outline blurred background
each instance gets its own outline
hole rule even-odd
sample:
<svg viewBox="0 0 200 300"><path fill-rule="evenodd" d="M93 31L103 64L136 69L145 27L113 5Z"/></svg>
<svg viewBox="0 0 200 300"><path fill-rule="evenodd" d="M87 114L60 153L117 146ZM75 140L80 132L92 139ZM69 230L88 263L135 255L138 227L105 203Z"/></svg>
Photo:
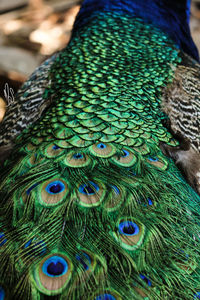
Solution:
<svg viewBox="0 0 200 300"><path fill-rule="evenodd" d="M0 122L5 111L4 94L4 90L6 82L13 90L14 94L22 84L34 70L41 63L55 52L63 48L69 41L73 24L80 7L81 0L0 0ZM192 0L191 21L191 29L194 40L200 52L200 0Z"/></svg>

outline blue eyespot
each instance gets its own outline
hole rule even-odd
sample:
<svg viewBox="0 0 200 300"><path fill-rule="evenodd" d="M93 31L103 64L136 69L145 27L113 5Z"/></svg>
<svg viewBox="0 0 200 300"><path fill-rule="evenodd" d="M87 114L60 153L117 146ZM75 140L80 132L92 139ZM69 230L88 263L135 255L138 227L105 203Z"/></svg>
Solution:
<svg viewBox="0 0 200 300"><path fill-rule="evenodd" d="M77 260L81 263L82 267L87 271L89 269L89 265L91 265L91 258L87 254L83 252L84 253L78 254L75 256Z"/></svg>
<svg viewBox="0 0 200 300"><path fill-rule="evenodd" d="M29 195L32 189L38 185L40 183L36 183L32 185L26 192L27 195Z"/></svg>
<svg viewBox="0 0 200 300"><path fill-rule="evenodd" d="M43 265L42 268L43 273L50 277L57 277L62 276L67 273L68 269L68 264L65 260L64 258L55 255L46 260Z"/></svg>
<svg viewBox="0 0 200 300"><path fill-rule="evenodd" d="M77 153L73 155L73 158L76 159L83 159L84 157L81 153Z"/></svg>
<svg viewBox="0 0 200 300"><path fill-rule="evenodd" d="M158 158L156 157L148 157L148 160L152 162L157 162L158 160Z"/></svg>
<svg viewBox="0 0 200 300"><path fill-rule="evenodd" d="M145 276L142 274L138 275L140 276L140 278L146 282L147 285L148 283L148 286L152 286L152 284L150 280Z"/></svg>
<svg viewBox="0 0 200 300"><path fill-rule="evenodd" d="M79 190L80 193L87 195L92 195L96 194L99 190L99 186L93 182L91 181L89 181L88 184L86 184L80 185Z"/></svg>
<svg viewBox="0 0 200 300"><path fill-rule="evenodd" d="M200 299L200 292L198 292L194 295L194 299Z"/></svg>
<svg viewBox="0 0 200 300"><path fill-rule="evenodd" d="M99 143L98 145L97 143L97 147L100 149L104 149L108 147L103 143Z"/></svg>
<svg viewBox="0 0 200 300"><path fill-rule="evenodd" d="M4 245L7 241L6 237L5 239L5 234L2 232L0 232L0 247Z"/></svg>
<svg viewBox="0 0 200 300"><path fill-rule="evenodd" d="M52 149L55 150L60 149L60 147L56 145L53 145Z"/></svg>
<svg viewBox="0 0 200 300"><path fill-rule="evenodd" d="M154 205L153 204L152 200L149 198L147 198L148 204L150 206Z"/></svg>
<svg viewBox="0 0 200 300"><path fill-rule="evenodd" d="M50 183L45 187L47 188L45 188L48 193L54 195L52 194L57 194L63 192L65 190L65 186L62 181L54 181Z"/></svg>
<svg viewBox="0 0 200 300"><path fill-rule="evenodd" d="M128 157L130 153L128 153L130 152L124 149L122 150L123 154L120 156L124 157Z"/></svg>
<svg viewBox="0 0 200 300"><path fill-rule="evenodd" d="M95 300L116 300L116 298L110 294L104 294L97 296Z"/></svg>
<svg viewBox="0 0 200 300"><path fill-rule="evenodd" d="M120 193L120 191L117 186L113 185L111 185L112 189L114 190L115 194L119 195Z"/></svg>
<svg viewBox="0 0 200 300"><path fill-rule="evenodd" d="M119 232L124 235L131 236L137 235L138 234L140 230L138 225L135 223L131 221L124 221L119 224Z"/></svg>
<svg viewBox="0 0 200 300"><path fill-rule="evenodd" d="M4 289L0 286L0 300L4 300L5 298L5 293Z"/></svg>

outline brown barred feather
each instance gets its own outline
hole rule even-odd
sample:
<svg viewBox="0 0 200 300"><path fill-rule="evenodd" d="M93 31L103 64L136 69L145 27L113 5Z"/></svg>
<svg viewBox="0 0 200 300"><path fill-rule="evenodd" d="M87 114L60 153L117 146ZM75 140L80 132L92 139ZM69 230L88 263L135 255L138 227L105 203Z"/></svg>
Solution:
<svg viewBox="0 0 200 300"><path fill-rule="evenodd" d="M11 103L7 103L7 109L3 120L0 124L0 164L4 159L3 153L8 147L10 151L12 148L12 142L16 136L22 132L25 128L39 119L42 113L51 103L51 99L44 99L44 91L50 83L49 75L49 71L56 58L59 54L57 53L45 61L42 65L37 68L30 77L19 90Z"/></svg>
<svg viewBox="0 0 200 300"><path fill-rule="evenodd" d="M200 192L200 116L200 65L186 54L182 54L182 64L178 66L175 72L175 77L171 85L168 86L164 89L162 103L162 110L168 115L170 122L171 130L176 138L181 136L179 147L173 147L162 144L161 149L162 147L163 152L173 158L178 166L184 173L187 179L199 194Z"/></svg>

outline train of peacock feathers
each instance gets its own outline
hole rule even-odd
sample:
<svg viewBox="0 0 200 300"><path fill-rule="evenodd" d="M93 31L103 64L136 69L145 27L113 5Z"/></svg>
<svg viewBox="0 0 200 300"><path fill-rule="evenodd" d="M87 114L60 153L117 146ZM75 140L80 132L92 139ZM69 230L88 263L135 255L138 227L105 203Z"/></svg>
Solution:
<svg viewBox="0 0 200 300"><path fill-rule="evenodd" d="M71 40L67 47L53 56L37 69L19 91L14 103L9 106L0 128L0 153L1 157L0 184L0 300L6 300L170 300L200 299L200 198L198 194L200 190L200 70L197 51L190 35L189 27L190 1L158 0L85 0L76 20Z"/></svg>

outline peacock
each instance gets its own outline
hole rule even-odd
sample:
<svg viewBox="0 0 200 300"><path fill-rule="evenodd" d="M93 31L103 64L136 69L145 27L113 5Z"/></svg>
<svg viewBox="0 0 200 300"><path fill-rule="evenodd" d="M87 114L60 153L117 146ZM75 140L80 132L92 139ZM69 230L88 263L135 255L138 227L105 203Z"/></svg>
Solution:
<svg viewBox="0 0 200 300"><path fill-rule="evenodd" d="M46 60L31 76L18 92L13 103L9 105L3 121L0 125L0 159L1 163L0 178L0 300L173 300L189 300L200 298L200 99L200 70L198 53L191 37L189 28L190 0L85 0L76 19L71 39L67 47Z"/></svg>

